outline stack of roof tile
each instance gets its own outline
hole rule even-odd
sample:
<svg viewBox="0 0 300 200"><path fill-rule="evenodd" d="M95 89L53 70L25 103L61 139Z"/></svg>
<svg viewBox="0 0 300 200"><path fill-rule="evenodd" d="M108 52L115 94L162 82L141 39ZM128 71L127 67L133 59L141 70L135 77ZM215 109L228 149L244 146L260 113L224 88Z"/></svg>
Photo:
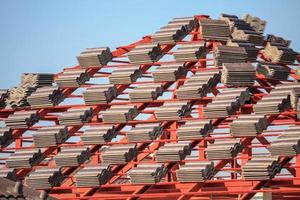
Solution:
<svg viewBox="0 0 300 200"><path fill-rule="evenodd" d="M199 42L195 43L185 43L180 46L174 53L174 57L177 62L184 62L193 60L197 60L201 58L205 58L207 51L205 46L205 42Z"/></svg>
<svg viewBox="0 0 300 200"><path fill-rule="evenodd" d="M255 113L260 114L277 114L289 108L290 108L291 104L290 101L289 96L293 88L298 88L300 87L300 83L286 83L282 84L276 85L274 89L267 95L262 97L262 99L256 103L253 107Z"/></svg>
<svg viewBox="0 0 300 200"><path fill-rule="evenodd" d="M16 150L14 154L10 155L6 161L6 163L7 167L12 168L31 168L31 167L39 164L44 158L44 157L40 149L34 148L30 148L32 149L24 149Z"/></svg>
<svg viewBox="0 0 300 200"><path fill-rule="evenodd" d="M142 44L138 45L132 50L127 54L128 58L132 64L145 64L155 62L159 60L163 55L163 53L159 44Z"/></svg>
<svg viewBox="0 0 300 200"><path fill-rule="evenodd" d="M129 98L131 102L145 102L152 101L158 98L163 92L163 88L161 84L146 84L144 85L140 85L136 87L131 91L129 93Z"/></svg>
<svg viewBox="0 0 300 200"><path fill-rule="evenodd" d="M13 142L13 138L11 129L7 127L0 127L0 147L3 148L7 146L12 142Z"/></svg>
<svg viewBox="0 0 300 200"><path fill-rule="evenodd" d="M180 101L176 102L166 102L154 112L157 119L160 120L178 120L185 116L189 115L191 111L191 105L189 102L185 101Z"/></svg>
<svg viewBox="0 0 300 200"><path fill-rule="evenodd" d="M300 89L299 87L297 88L292 89L290 96L291 107L296 110L297 110L297 105L299 101L300 95Z"/></svg>
<svg viewBox="0 0 300 200"><path fill-rule="evenodd" d="M61 116L58 117L59 121L60 124L67 125L77 125L77 124L89 122L93 115L93 110L91 107L88 107L84 108L73 108L69 109L65 112L63 112Z"/></svg>
<svg viewBox="0 0 300 200"><path fill-rule="evenodd" d="M181 141L177 143L167 143L163 146L158 149L156 153L156 161L159 162L167 162L169 161L174 162L184 160L187 155L190 155L191 151L191 146L189 142L185 141Z"/></svg>
<svg viewBox="0 0 300 200"><path fill-rule="evenodd" d="M278 65L259 65L257 69L257 72L264 75L267 78L272 79L279 80L283 81L288 79L290 73L290 69L286 67Z"/></svg>
<svg viewBox="0 0 300 200"><path fill-rule="evenodd" d="M198 26L198 21L193 17L177 17L179 18L174 18L170 21L169 21L167 26L165 27L182 27L184 31L186 34L190 32L195 28Z"/></svg>
<svg viewBox="0 0 300 200"><path fill-rule="evenodd" d="M108 180L110 180L113 175L113 174L110 167L107 165L93 165L91 166L86 166L78 171L75 175L76 183L77 186L80 187L86 187L97 186L102 185L108 182Z"/></svg>
<svg viewBox="0 0 300 200"><path fill-rule="evenodd" d="M83 163L89 159L90 157L90 152L89 148L83 147L62 147L61 150L54 158L57 167L58 166L77 166Z"/></svg>
<svg viewBox="0 0 300 200"><path fill-rule="evenodd" d="M238 118L233 121L230 125L230 131L232 136L235 137L255 136L259 133L260 133L267 128L268 124L268 123L267 119L265 115L249 114L242 114L244 115L239 115Z"/></svg>
<svg viewBox="0 0 300 200"><path fill-rule="evenodd" d="M30 187L36 189L49 189L53 187L58 186L60 185L64 178L64 176L62 173L60 168L39 168L30 173L25 179L26 184Z"/></svg>
<svg viewBox="0 0 300 200"><path fill-rule="evenodd" d="M214 163L209 161L194 161L192 162L186 162L185 165L180 165L178 170L176 171L176 175L180 183L181 182L203 182L204 180L208 180L212 178L215 172L214 165Z"/></svg>
<svg viewBox="0 0 300 200"><path fill-rule="evenodd" d="M37 90L30 95L27 99L28 103L32 106L30 107L34 109L36 108L49 107L57 105L63 101L64 99L64 95L62 91L56 86L47 86L45 87L37 88Z"/></svg>
<svg viewBox="0 0 300 200"><path fill-rule="evenodd" d="M103 84L99 85L95 85L88 88L87 88L85 92L83 92L83 97L86 105L101 104L105 104L111 102L117 95L117 91L116 86L115 86L111 84Z"/></svg>
<svg viewBox="0 0 300 200"><path fill-rule="evenodd" d="M60 144L66 141L68 137L68 131L66 126L59 125L57 126L53 126L43 127L39 129L34 133L33 134L33 141L36 147L43 147L54 146L58 144Z"/></svg>
<svg viewBox="0 0 300 200"><path fill-rule="evenodd" d="M177 135L179 140L186 140L202 138L206 137L213 129L212 121L204 119L205 120L198 120L186 121L185 124L180 126L177 131Z"/></svg>
<svg viewBox="0 0 300 200"><path fill-rule="evenodd" d="M37 110L31 110L27 111L17 111L10 115L5 120L6 127L7 126L11 128L26 128L29 126L31 126L37 122L38 122L39 119Z"/></svg>
<svg viewBox="0 0 300 200"><path fill-rule="evenodd" d="M290 126L288 129L284 130L282 134L280 134L276 140L272 142L268 149L273 156L294 156L300 153L300 126Z"/></svg>
<svg viewBox="0 0 300 200"><path fill-rule="evenodd" d="M87 145L92 144L105 144L106 142L110 142L112 139L116 137L117 133L117 131L114 125L103 125L99 126L92 126L85 130L83 135L81 135L81 139L83 143L83 144Z"/></svg>
<svg viewBox="0 0 300 200"><path fill-rule="evenodd" d="M259 33L263 33L267 22L264 20L262 20L258 17L254 17L249 14L246 14L244 17L244 19L255 31Z"/></svg>
<svg viewBox="0 0 300 200"><path fill-rule="evenodd" d="M236 156L243 148L240 139L235 139L231 138L233 139L229 139L215 140L216 141L212 144L208 144L208 146L206 149L206 155L209 160L224 159L230 159Z"/></svg>
<svg viewBox="0 0 300 200"><path fill-rule="evenodd" d="M116 144L118 145L114 145L107 148L101 152L101 158L103 163L108 164L125 164L135 158L137 154L137 148L135 144Z"/></svg>
<svg viewBox="0 0 300 200"><path fill-rule="evenodd" d="M245 165L242 166L242 175L244 179L249 180L268 180L272 179L275 175L281 171L281 167L277 159L279 158L272 157L262 156L260 157L252 157L252 159L248 161Z"/></svg>
<svg viewBox="0 0 300 200"><path fill-rule="evenodd" d="M172 44L183 39L189 32L197 26L197 22L194 17L184 17L180 18L175 18L170 21L166 26L161 27L159 31L155 32L155 34L151 36L153 43L168 44Z"/></svg>
<svg viewBox="0 0 300 200"><path fill-rule="evenodd" d="M3 108L7 107L6 106L6 100L9 95L9 90L5 89L0 89L0 109Z"/></svg>
<svg viewBox="0 0 300 200"><path fill-rule="evenodd" d="M289 64L293 64L295 61L297 57L298 53L294 51L290 48L285 46L278 46L272 45L268 42L265 47L263 51L264 56L272 62L275 63Z"/></svg>
<svg viewBox="0 0 300 200"><path fill-rule="evenodd" d="M247 54L247 60L250 61L254 61L252 62L256 61L259 50L260 49L256 48L254 44L246 41L240 40L232 40L232 39L228 41L226 45L229 46L234 46L241 47L245 48L245 50Z"/></svg>
<svg viewBox="0 0 300 200"><path fill-rule="evenodd" d="M80 66L80 67L84 68L93 67L97 67L105 65L112 60L113 56L109 48L110 47L98 47L96 48L88 48L79 55L77 57L78 62Z"/></svg>
<svg viewBox="0 0 300 200"><path fill-rule="evenodd" d="M225 21L221 20L204 19L200 19L199 21L200 29L201 34L204 39L213 40L227 41L230 37L230 30L228 25Z"/></svg>
<svg viewBox="0 0 300 200"><path fill-rule="evenodd" d="M154 82L171 81L175 81L182 76L185 76L187 72L182 63L174 63L172 64L163 64L156 69L153 73Z"/></svg>
<svg viewBox="0 0 300 200"><path fill-rule="evenodd" d="M284 38L270 34L268 34L266 40L268 42L272 45L277 46L283 46L288 47L290 45L291 41L289 40L285 40Z"/></svg>
<svg viewBox="0 0 300 200"><path fill-rule="evenodd" d="M111 84L131 84L131 83L136 81L140 76L141 78L142 72L140 66L133 66L129 67L125 67L119 68L113 71L109 77L109 80Z"/></svg>
<svg viewBox="0 0 300 200"><path fill-rule="evenodd" d="M245 86L249 86L254 85L256 77L256 71L254 67L251 63L223 63L222 73L221 80L223 84L228 85Z"/></svg>
<svg viewBox="0 0 300 200"><path fill-rule="evenodd" d="M104 111L101 112L101 115L102 113L104 123L125 123L134 119L139 113L137 106L133 105L113 105L108 109Z"/></svg>
<svg viewBox="0 0 300 200"><path fill-rule="evenodd" d="M179 99L197 99L203 97L208 93L217 85L220 80L221 76L220 71L218 69L214 70L198 71L193 75L186 81L185 81L183 85L179 87L176 92L178 100Z"/></svg>
<svg viewBox="0 0 300 200"><path fill-rule="evenodd" d="M130 176L131 183L136 184L142 183L151 184L159 182L165 175L168 169L161 164L139 164L139 165L135 167L128 172L129 178Z"/></svg>
<svg viewBox="0 0 300 200"><path fill-rule="evenodd" d="M88 74L86 69L74 69L70 70L66 70L61 74L59 74L55 81L58 86L62 88L67 87L77 87L83 84L88 81L89 81L90 77L90 75Z"/></svg>
<svg viewBox="0 0 300 200"><path fill-rule="evenodd" d="M262 45L263 43L264 38L262 34L256 31L249 25L251 24L246 23L243 19L239 19L237 16L231 15L222 14L221 19L225 20L229 25L231 30L231 37L234 39L241 40L245 41L250 42L256 45Z"/></svg>
<svg viewBox="0 0 300 200"><path fill-rule="evenodd" d="M203 107L204 116L207 118L214 118L225 117L233 114L238 110L240 106L244 105L245 101L249 101L251 96L249 90L246 88L225 88L221 93L217 94L217 96L213 98L211 103L210 103L205 107Z"/></svg>
<svg viewBox="0 0 300 200"><path fill-rule="evenodd" d="M0 178L5 178L13 181L17 181L19 179L17 175L17 170L12 168L7 168L3 167L1 168L0 169Z"/></svg>
<svg viewBox="0 0 300 200"><path fill-rule="evenodd" d="M156 69L153 73L154 82L171 81L175 81L181 77L181 76L185 76L187 71L186 70L182 64L183 63L176 63L172 64L163 64Z"/></svg>
<svg viewBox="0 0 300 200"><path fill-rule="evenodd" d="M242 63L246 62L247 57L247 53L244 47L231 46L219 45L214 53L214 56L215 62L217 66L221 66L224 63Z"/></svg>
<svg viewBox="0 0 300 200"><path fill-rule="evenodd" d="M40 74L28 73L24 73L21 78L21 82L20 86L11 88L9 91L9 95L6 101L11 107L19 107L28 106L27 97L39 87L46 86L51 86L53 82L53 74Z"/></svg>
<svg viewBox="0 0 300 200"><path fill-rule="evenodd" d="M127 133L127 138L129 142L140 142L145 141L154 140L162 134L163 130L163 129L159 123L147 123L145 124L138 124L129 131Z"/></svg>

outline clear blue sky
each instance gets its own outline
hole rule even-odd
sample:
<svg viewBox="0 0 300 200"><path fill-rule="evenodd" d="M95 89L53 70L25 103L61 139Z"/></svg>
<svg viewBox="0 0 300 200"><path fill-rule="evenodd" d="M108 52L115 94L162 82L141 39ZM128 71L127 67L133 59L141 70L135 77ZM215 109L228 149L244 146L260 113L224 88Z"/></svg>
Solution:
<svg viewBox="0 0 300 200"><path fill-rule="evenodd" d="M153 33L168 22L172 17L189 16L196 14L207 14L214 18L219 17L220 13L227 13L242 16L246 13L250 13L268 21L266 32L276 34L292 40L292 46L296 51L300 51L300 0L232 0L228 1L212 0L151 0L146 1L140 0L60 0L1 0L0 7L0 55L1 61L0 88L8 88L19 84L21 72L49 72L53 73L61 71L63 67L76 65L76 55L86 47L109 46L113 49L118 46L127 44L137 40L144 35Z"/></svg>

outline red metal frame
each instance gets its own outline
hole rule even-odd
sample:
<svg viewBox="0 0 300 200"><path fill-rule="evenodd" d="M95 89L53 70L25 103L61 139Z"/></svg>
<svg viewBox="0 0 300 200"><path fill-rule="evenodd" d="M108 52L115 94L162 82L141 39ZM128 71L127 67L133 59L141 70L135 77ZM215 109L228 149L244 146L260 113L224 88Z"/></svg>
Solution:
<svg viewBox="0 0 300 200"><path fill-rule="evenodd" d="M165 131L159 139L153 142L145 141L137 144L139 152L135 159L125 165L113 166L114 176L107 184L97 187L75 187L73 173L83 165L76 167L65 167L63 171L67 180L59 187L55 187L50 190L49 194L60 199L157 199L164 198L181 200L196 197L200 199L249 199L259 192L271 192L274 199L293 199L300 194L300 156L292 157L281 157L280 161L288 173L282 173L270 181L246 181L240 175L241 168L254 154L253 149L265 148L270 144L268 138L279 134L275 130L267 131L255 137L246 137L240 139L245 147L242 152L235 158L216 162L215 166L218 172L214 179L199 183L179 183L175 176L175 172L179 165L189 161L174 162L170 161L164 164L170 168L164 182L150 185L121 183L115 182L125 177L126 172L141 162L153 162L153 153L166 142L177 141L177 128L181 121L163 121ZM103 124L102 120L98 116L99 111L106 109L115 104L135 104L142 113L151 115L148 119L131 121L127 123L131 125L142 123L157 122L153 111L148 108L160 106L167 101L179 101L176 97L176 89L188 78L183 78L173 82L166 82L162 83L165 90L172 93L172 99L158 100L150 102L131 103L127 100L105 104L93 105L94 116L91 122L69 127L69 136L82 134L80 128L85 125ZM138 44L151 43L151 36L145 36L140 40L129 45L117 48L113 53L115 65L90 68L87 72L94 78L102 78L110 75L106 72L98 72L103 68L120 67L130 65L127 61L116 60L123 57ZM0 153L4 154L20 148L31 148L35 146L23 147L24 141L29 141L33 138L22 136L27 130L37 130L43 126L35 125L26 129L16 129L12 132L15 139L15 148L0 148ZM39 114L42 120L58 123L57 113L63 112L72 107L86 107L80 104L78 105L63 105L40 109ZM199 153L199 160L206 160L204 151L208 143L217 138L228 138L232 136L227 132L213 135L204 139L191 140L191 144ZM295 116L296 112L291 109L277 115L269 116L269 121L275 126L290 124L300 124ZM256 88L263 88L269 91L277 82L268 79L261 75L257 75L257 80L261 86L251 87L254 92L253 99L257 102L264 94ZM215 119L213 123L218 128L228 128L230 123L241 113L251 113L253 104L246 104L236 115L220 119ZM211 97L205 97L201 99L193 99L189 100L195 107L194 112L198 114L198 118L185 117L181 120L195 120L203 118L202 107L211 101ZM208 58L185 63L190 72L211 69L206 67L213 60ZM58 153L58 148L62 146L82 146L81 142L67 143L56 146L49 146L43 154L50 159ZM92 145L91 149L92 155L91 163L101 163L98 150L102 145ZM82 98L82 95L72 94L78 88L64 88L63 92L69 98ZM191 41L182 41L177 43L201 41L199 28L191 33ZM0 119L3 120L18 109L1 109L0 114ZM148 63L141 66L143 73L148 74L147 70L152 66L175 61ZM31 170L45 166L41 165L28 169L18 169L18 175L24 178ZM171 55L174 45L162 45L163 53ZM211 53L220 42L216 41L207 41L207 46ZM125 94L129 85L117 85L119 93ZM108 145L128 143L125 137L122 141L108 143ZM126 124L116 124L117 129L121 130ZM300 80L292 69L291 76L296 79ZM205 15L196 15L197 19L209 17ZM227 176L219 174L219 172L228 172ZM135 84L146 84L150 82L143 81ZM50 161L48 165L54 167L54 162ZM79 87L88 87L92 84L86 84ZM79 68L78 65L67 69ZM175 90L170 88L175 83ZM25 111L31 108L26 106ZM256 137L258 142L253 142ZM215 95L218 90L213 91Z"/></svg>

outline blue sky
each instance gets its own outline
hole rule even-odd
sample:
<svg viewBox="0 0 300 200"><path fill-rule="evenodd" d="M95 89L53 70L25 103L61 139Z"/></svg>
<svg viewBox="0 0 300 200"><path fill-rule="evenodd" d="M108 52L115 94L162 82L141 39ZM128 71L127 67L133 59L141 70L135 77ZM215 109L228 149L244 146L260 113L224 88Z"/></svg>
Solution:
<svg viewBox="0 0 300 200"><path fill-rule="evenodd" d="M86 47L109 46L113 49L118 46L127 44L139 39L144 35L151 34L167 23L172 17L188 16L199 14L207 14L216 19L222 12L242 16L247 13L258 16L268 21L266 32L276 34L292 40L292 46L296 51L300 51L300 0L232 0L228 1L214 0L154 0L150 1L136 0L111 0L107 1L101 0L45 0L41 1L35 0L1 0L0 7L0 55L1 61L0 88L8 88L19 84L21 72L48 72L55 73L61 71L63 67L68 67L76 64L76 55Z"/></svg>

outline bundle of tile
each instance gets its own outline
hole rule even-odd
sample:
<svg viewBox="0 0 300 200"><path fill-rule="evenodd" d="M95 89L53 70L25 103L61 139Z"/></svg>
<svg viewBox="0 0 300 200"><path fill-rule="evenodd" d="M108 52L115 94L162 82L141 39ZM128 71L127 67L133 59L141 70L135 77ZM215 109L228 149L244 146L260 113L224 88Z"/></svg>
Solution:
<svg viewBox="0 0 300 200"><path fill-rule="evenodd" d="M109 48L110 47L97 47L95 48L88 48L84 51L80 53L81 54L77 56L78 64L79 62L80 67L84 68L93 67L99 67L105 65L112 60L113 56Z"/></svg>
<svg viewBox="0 0 300 200"><path fill-rule="evenodd" d="M247 57L247 53L244 47L233 46L219 45L214 53L214 56L215 62L217 66L222 66L223 63L242 63L246 62Z"/></svg>
<svg viewBox="0 0 300 200"><path fill-rule="evenodd" d="M250 42L256 45L261 45L263 44L264 38L262 34L258 32L257 32L247 23L242 19L239 19L237 16L231 15L222 14L221 19L226 21L229 25L231 30L231 37L234 39L236 39L245 41Z"/></svg>
<svg viewBox="0 0 300 200"><path fill-rule="evenodd" d="M277 114L285 110L290 108L291 106L290 98L289 97L292 90L292 89L300 87L300 83L286 83L282 84L276 85L274 89L267 95L262 97L262 99L256 103L253 107L255 113L260 114Z"/></svg>
<svg viewBox="0 0 300 200"><path fill-rule="evenodd" d="M284 38L270 34L268 34L266 40L268 42L272 45L277 46L282 46L289 47L289 46L291 42L290 40L285 40Z"/></svg>
<svg viewBox="0 0 300 200"><path fill-rule="evenodd" d="M300 88L295 88L291 90L290 98L291 106L294 110L297 110L297 105L299 101L300 95Z"/></svg>
<svg viewBox="0 0 300 200"><path fill-rule="evenodd" d="M40 108L49 107L57 105L63 101L64 99L64 95L62 91L56 86L47 86L43 87L37 88L37 90L30 95L27 99L28 103L32 106L30 107L34 109L36 108Z"/></svg>
<svg viewBox="0 0 300 200"><path fill-rule="evenodd" d="M117 145L113 145L103 150L103 152L101 152L101 158L103 163L108 164L125 164L133 159L137 156L137 148L135 144L115 144Z"/></svg>
<svg viewBox="0 0 300 200"><path fill-rule="evenodd" d="M7 107L6 106L6 100L9 95L9 90L5 89L0 89L0 109L3 108Z"/></svg>
<svg viewBox="0 0 300 200"><path fill-rule="evenodd" d="M145 184L153 184L159 182L165 176L168 169L162 164L158 164L154 163L156 164L140 164L135 167L128 172L129 178L130 176L131 183L136 184L144 183Z"/></svg>
<svg viewBox="0 0 300 200"><path fill-rule="evenodd" d="M161 27L159 31L155 32L155 34L151 36L152 40L153 43L168 44L173 44L178 41L182 40L189 32L197 26L197 22L194 17L183 17L181 18L175 18L170 21L166 26Z"/></svg>
<svg viewBox="0 0 300 200"><path fill-rule="evenodd" d="M191 105L189 102L185 101L179 101L175 102L166 102L158 109L154 111L157 120L178 120L185 116L189 115L191 112Z"/></svg>
<svg viewBox="0 0 300 200"><path fill-rule="evenodd" d="M104 144L111 141L111 140L117 136L117 131L114 125L102 125L100 126L91 126L87 129L85 130L83 135L81 135L81 139L84 145L95 144Z"/></svg>
<svg viewBox="0 0 300 200"><path fill-rule="evenodd" d="M290 73L290 69L286 67L278 65L274 65L268 64L270 65L258 65L257 70L258 73L263 74L266 78L271 79L279 80L283 81L288 79Z"/></svg>
<svg viewBox="0 0 300 200"><path fill-rule="evenodd" d="M89 187L102 185L106 183L112 178L113 174L110 167L107 165L103 165L99 164L101 165L96 165L86 166L79 170L74 176L76 180L76 186L81 187Z"/></svg>
<svg viewBox="0 0 300 200"><path fill-rule="evenodd" d="M193 60L197 60L201 58L205 58L206 56L207 51L205 46L205 42L198 42L196 43L185 43L180 46L173 54L176 61L177 62L185 62Z"/></svg>
<svg viewBox="0 0 300 200"><path fill-rule="evenodd" d="M160 44L138 44L140 45L136 45L136 47L128 53L127 54L128 58L132 64L145 64L155 62L159 60L163 55L163 52L160 46Z"/></svg>
<svg viewBox="0 0 300 200"><path fill-rule="evenodd" d="M53 187L58 186L60 185L64 178L64 176L61 171L61 168L55 167L57 168L50 168L46 167L48 168L41 168L37 169L32 172L26 177L25 176L25 181L28 186L35 189L49 189Z"/></svg>
<svg viewBox="0 0 300 200"><path fill-rule="evenodd" d="M178 99L198 99L205 96L208 93L219 83L221 76L220 72L217 68L216 70L212 70L198 71L193 75L186 81L185 80L184 84L177 89L176 94Z"/></svg>
<svg viewBox="0 0 300 200"><path fill-rule="evenodd" d="M156 161L159 162L167 162L169 161L174 162L184 160L186 156L191 154L192 147L191 146L189 142L185 141L180 141L177 143L167 143L163 146L158 149L156 153Z"/></svg>
<svg viewBox="0 0 300 200"><path fill-rule="evenodd" d="M244 105L246 101L250 100L251 95L248 89L246 88L224 88L221 93L217 94L217 96L213 98L211 103L207 104L207 106L203 108L204 116L207 118L216 118L225 117L233 114L238 110L240 106Z"/></svg>
<svg viewBox="0 0 300 200"><path fill-rule="evenodd" d="M221 20L204 19L200 19L199 21L200 29L200 33L204 39L213 40L227 41L230 37L230 31L229 26L225 21Z"/></svg>
<svg viewBox="0 0 300 200"><path fill-rule="evenodd" d="M300 153L300 126L290 126L290 127L282 132L275 141L274 140L268 148L268 149L273 156L294 156Z"/></svg>
<svg viewBox="0 0 300 200"><path fill-rule="evenodd" d="M262 34L264 32L265 28L267 22L264 20L262 20L258 17L254 17L249 14L247 14L244 16L244 20L257 32Z"/></svg>
<svg viewBox="0 0 300 200"><path fill-rule="evenodd" d="M267 119L265 115L251 114L241 114L243 115L239 115L237 119L234 120L230 125L230 132L233 137L239 137L252 136L256 136L257 134L262 132L267 128L268 124L268 123Z"/></svg>
<svg viewBox="0 0 300 200"><path fill-rule="evenodd" d="M84 123L89 122L93 115L93 111L92 107L87 107L85 108L73 108L69 109L65 112L63 112L61 116L58 117L59 121L60 124L67 125L77 125L81 123Z"/></svg>
<svg viewBox="0 0 300 200"><path fill-rule="evenodd" d="M272 62L275 63L289 64L293 64L295 61L297 57L298 53L296 52L292 49L288 47L284 46L278 46L272 45L268 42L265 47L263 51L264 56Z"/></svg>
<svg viewBox="0 0 300 200"><path fill-rule="evenodd" d="M51 126L43 127L39 129L32 135L33 139L33 141L36 147L42 147L55 146L55 145L64 143L67 140L68 136L68 131L66 126L58 125L56 126Z"/></svg>
<svg viewBox="0 0 300 200"><path fill-rule="evenodd" d="M177 131L177 135L179 140L186 140L202 138L206 137L213 129L212 120L204 119L202 120L194 120L186 121L185 124L180 126Z"/></svg>
<svg viewBox="0 0 300 200"><path fill-rule="evenodd" d="M180 183L181 182L203 182L204 180L208 180L212 178L215 172L214 163L209 161L194 161L192 162L187 162L183 165L180 165L176 172L176 175Z"/></svg>
<svg viewBox="0 0 300 200"><path fill-rule="evenodd" d="M60 151L54 158L57 167L58 166L77 166L83 163L89 159L91 154L89 148L85 147L62 147Z"/></svg>
<svg viewBox="0 0 300 200"><path fill-rule="evenodd" d="M128 142L138 142L145 141L154 140L162 134L163 130L162 126L158 123L146 123L144 124L138 124L130 130L127 132L127 136Z"/></svg>
<svg viewBox="0 0 300 200"><path fill-rule="evenodd" d="M9 91L9 95L6 100L6 103L10 105L12 107L19 107L28 106L27 97L38 88L44 86L51 86L53 82L53 79L54 75L52 74L41 74L25 73L23 74L22 74L20 86L11 88Z"/></svg>
<svg viewBox="0 0 300 200"><path fill-rule="evenodd" d="M83 84L88 81L89 81L90 77L86 69L73 69L71 70L66 70L61 74L59 74L57 78L55 80L56 84L61 88L68 87L77 87Z"/></svg>
<svg viewBox="0 0 300 200"><path fill-rule="evenodd" d="M240 40L238 40L234 39L236 40L231 39L230 41L229 39L226 45L228 46L232 46L241 47L245 48L245 50L247 54L247 60L250 61L254 61L252 62L256 61L259 50L260 49L256 48L254 44L246 41Z"/></svg>
<svg viewBox="0 0 300 200"><path fill-rule="evenodd" d="M251 63L223 63L222 70L221 80L224 85L246 86L249 86L254 85L256 78L256 71L254 67Z"/></svg>
<svg viewBox="0 0 300 200"><path fill-rule="evenodd" d="M115 86L111 84L103 84L99 85L95 85L88 88L87 88L85 92L83 92L83 97L86 105L103 104L105 104L111 102L117 95L118 94L116 86Z"/></svg>
<svg viewBox="0 0 300 200"><path fill-rule="evenodd" d="M11 143L13 142L13 138L12 131L9 127L0 127L0 147L3 148L7 146Z"/></svg>
<svg viewBox="0 0 300 200"><path fill-rule="evenodd" d="M133 105L114 105L112 106L106 110L101 112L103 119L104 123L125 123L134 119L139 113L137 106Z"/></svg>
<svg viewBox="0 0 300 200"><path fill-rule="evenodd" d="M131 102L147 102L152 101L158 98L163 93L163 89L162 84L157 84L153 83L155 84L149 84L139 85L129 92L129 98Z"/></svg>
<svg viewBox="0 0 300 200"><path fill-rule="evenodd" d="M167 26L165 27L182 27L182 28L187 35L191 31L198 26L198 21L194 18L196 17L177 17L179 18L174 18L170 21L169 21ZM164 27L160 28L163 29L163 28Z"/></svg>
<svg viewBox="0 0 300 200"><path fill-rule="evenodd" d="M243 147L241 143L240 139L237 139L233 138L231 139L223 139L215 140L213 144L211 144L209 143L207 148L206 149L206 155L208 160L226 159L230 159L237 156L238 153L242 151Z"/></svg>
<svg viewBox="0 0 300 200"><path fill-rule="evenodd" d="M157 70L152 73L153 74L154 82L173 81L175 81L181 77L186 75L187 71L183 65L182 63L174 63L172 64L163 64L156 69Z"/></svg>
<svg viewBox="0 0 300 200"><path fill-rule="evenodd" d="M30 148L32 149L22 149L16 150L14 154L10 155L6 161L6 166L10 168L31 168L31 167L39 164L44 158L44 157L40 149L34 148Z"/></svg>
<svg viewBox="0 0 300 200"><path fill-rule="evenodd" d="M131 83L136 81L140 76L141 78L142 72L140 66L131 66L129 67L125 67L119 68L113 71L109 77L109 80L111 84L131 84Z"/></svg>
<svg viewBox="0 0 300 200"><path fill-rule="evenodd" d="M14 181L18 181L19 179L17 175L17 170L12 168L7 168L3 167L1 168L0 169L0 178L4 178Z"/></svg>
<svg viewBox="0 0 300 200"><path fill-rule="evenodd" d="M281 166L279 162L277 157L263 156L259 156L255 157L251 157L253 158L246 163L246 164L242 166L242 175L245 180L268 180L272 179L275 175L281 171Z"/></svg>
<svg viewBox="0 0 300 200"><path fill-rule="evenodd" d="M39 119L38 112L37 110L29 110L27 111L17 111L12 114L9 115L8 118L5 119L5 123L7 127L18 129L16 128L26 128L29 126L31 126L37 122L38 122Z"/></svg>

